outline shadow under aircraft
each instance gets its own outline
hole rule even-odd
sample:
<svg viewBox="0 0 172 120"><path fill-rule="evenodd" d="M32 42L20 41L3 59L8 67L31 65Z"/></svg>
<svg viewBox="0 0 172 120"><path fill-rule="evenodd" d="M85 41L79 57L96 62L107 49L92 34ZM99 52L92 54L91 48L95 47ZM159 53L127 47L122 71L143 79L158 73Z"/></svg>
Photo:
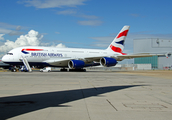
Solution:
<svg viewBox="0 0 172 120"><path fill-rule="evenodd" d="M141 85L125 85L123 86L113 86L103 87L93 88L81 89L71 90L52 92L43 93L33 94L24 95L5 97L1 97L0 100L0 120L3 120L21 115L27 113L39 110L50 107L70 107L61 105L62 104L78 100L94 96L98 96L101 97L100 94L116 91L128 88L140 86Z"/></svg>

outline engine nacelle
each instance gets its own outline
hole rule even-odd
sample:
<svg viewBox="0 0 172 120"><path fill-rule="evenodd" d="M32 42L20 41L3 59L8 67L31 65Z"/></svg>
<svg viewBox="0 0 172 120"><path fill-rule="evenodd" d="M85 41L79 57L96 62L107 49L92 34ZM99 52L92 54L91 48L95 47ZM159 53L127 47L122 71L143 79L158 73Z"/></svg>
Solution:
<svg viewBox="0 0 172 120"><path fill-rule="evenodd" d="M100 59L100 64L103 66L107 67L114 66L118 63L116 59L107 57L104 57Z"/></svg>
<svg viewBox="0 0 172 120"><path fill-rule="evenodd" d="M71 69L80 69L84 67L85 63L84 61L78 60L72 60L68 62L68 67Z"/></svg>

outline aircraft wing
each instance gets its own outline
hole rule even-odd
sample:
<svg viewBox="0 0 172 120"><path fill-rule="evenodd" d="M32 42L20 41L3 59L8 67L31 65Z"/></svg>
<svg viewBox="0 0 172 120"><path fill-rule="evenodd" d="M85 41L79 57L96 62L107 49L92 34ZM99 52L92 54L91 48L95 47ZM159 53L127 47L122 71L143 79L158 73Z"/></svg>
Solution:
<svg viewBox="0 0 172 120"><path fill-rule="evenodd" d="M52 59L44 61L45 62L51 65L58 66L66 66L67 68L68 62L72 59L70 58L63 59L65 58L61 59Z"/></svg>
<svg viewBox="0 0 172 120"><path fill-rule="evenodd" d="M61 66L68 67L68 63L70 60L74 60L75 59L84 61L86 63L90 63L94 61L96 62L100 62L100 59L104 57L108 57L107 56L96 56L94 57L77 58L68 58L56 59L52 59L44 61L45 62L51 65L57 66ZM126 55L110 56L109 57L114 58L118 61L121 61L125 59L129 59L136 58L145 57L160 56L164 56L169 57L167 56L172 54L168 52L166 53L141 53Z"/></svg>
<svg viewBox="0 0 172 120"><path fill-rule="evenodd" d="M168 55L172 55L171 54L170 52L165 52L167 53L141 53L126 55L122 55L112 56L108 56L114 58L118 61L121 61L125 59L129 59L138 58L145 57L160 56L166 56L168 59ZM108 57L106 56L98 56L94 57L86 57L85 60L89 61L93 61L100 62L100 59L104 57Z"/></svg>
<svg viewBox="0 0 172 120"><path fill-rule="evenodd" d="M145 57L159 56L166 56L168 59L168 55L171 55L171 53L138 53L136 54L124 55L120 55L113 58L115 58L120 61L126 59L138 58Z"/></svg>
<svg viewBox="0 0 172 120"><path fill-rule="evenodd" d="M85 62L86 63L90 63L94 61L96 62L100 62L100 60L102 57L106 57L104 56L98 56L100 57L95 57L81 58L68 58L58 59L54 59L43 61L51 65L58 66L66 66L67 67L68 66L68 62L71 60L81 60Z"/></svg>

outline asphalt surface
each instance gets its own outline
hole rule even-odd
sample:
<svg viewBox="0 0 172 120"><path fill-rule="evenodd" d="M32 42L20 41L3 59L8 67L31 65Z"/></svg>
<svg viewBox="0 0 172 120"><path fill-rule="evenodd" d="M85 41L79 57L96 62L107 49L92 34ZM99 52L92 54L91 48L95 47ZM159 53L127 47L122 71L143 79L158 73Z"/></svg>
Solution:
<svg viewBox="0 0 172 120"><path fill-rule="evenodd" d="M107 71L89 71L87 72L52 72L46 73L34 72L30 73L20 72L0 72L0 120L6 120L4 119L15 120L116 120L114 119L121 120L172 120L172 80L164 78L154 76L150 76L133 74L128 74L127 72Z"/></svg>

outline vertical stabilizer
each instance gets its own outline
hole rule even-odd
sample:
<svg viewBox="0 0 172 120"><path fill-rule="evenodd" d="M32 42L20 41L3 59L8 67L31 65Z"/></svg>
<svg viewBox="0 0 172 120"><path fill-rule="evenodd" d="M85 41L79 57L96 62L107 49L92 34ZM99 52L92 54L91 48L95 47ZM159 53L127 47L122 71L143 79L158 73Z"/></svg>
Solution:
<svg viewBox="0 0 172 120"><path fill-rule="evenodd" d="M128 33L130 26L124 26L115 38L112 42L107 49L108 51L112 51L117 52L122 54L123 52L125 39Z"/></svg>

